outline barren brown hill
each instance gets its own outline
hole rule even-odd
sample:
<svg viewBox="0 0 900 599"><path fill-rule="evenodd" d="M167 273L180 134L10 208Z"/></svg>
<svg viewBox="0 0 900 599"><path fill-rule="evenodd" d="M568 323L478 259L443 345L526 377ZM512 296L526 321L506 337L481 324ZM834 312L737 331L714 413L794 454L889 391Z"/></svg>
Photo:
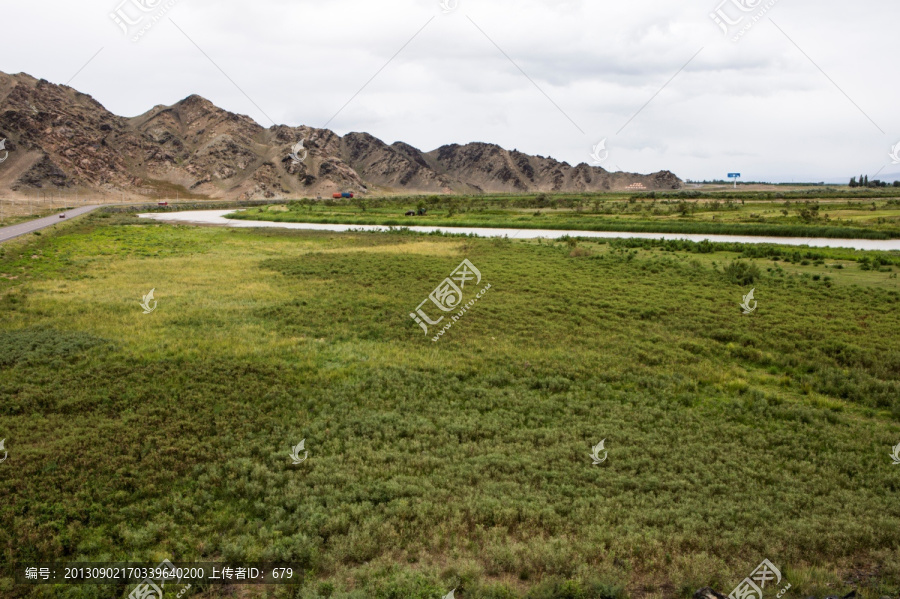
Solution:
<svg viewBox="0 0 900 599"><path fill-rule="evenodd" d="M311 197L341 191L375 194L406 193L462 193L602 191L632 188L654 190L681 188L683 182L668 170L648 175L613 172L583 164L574 167L550 158L528 155L489 144L448 145L426 153L400 141L389 145L366 133L350 133L342 137L327 129L278 125L265 129L250 118L223 110L195 94L171 106L158 106L135 118L113 115L91 97L69 87L34 78L26 74L0 74L0 139L7 138L8 159L0 165L0 193L16 197L42 190L79 189L92 194L130 197L148 195L237 199ZM301 139L308 154L299 165L290 158L291 147Z"/></svg>

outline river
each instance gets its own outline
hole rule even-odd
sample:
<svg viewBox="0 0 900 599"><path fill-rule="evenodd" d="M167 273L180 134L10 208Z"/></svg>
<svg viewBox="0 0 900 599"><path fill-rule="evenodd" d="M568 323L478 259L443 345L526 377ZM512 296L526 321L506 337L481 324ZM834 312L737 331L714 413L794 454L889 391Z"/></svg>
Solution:
<svg viewBox="0 0 900 599"><path fill-rule="evenodd" d="M759 244L773 244L795 246L846 248L866 250L900 251L900 239L884 240L792 237L666 233L650 233L535 229L408 226L409 230L422 233L441 231L450 233L471 234L481 237L505 237L523 239L533 239L537 238L556 239L566 236L589 238L618 239L627 238L701 241ZM277 228L343 232L350 230L385 231L391 227L376 225L358 225L277 222L228 219L224 217L236 210L203 210L193 211L140 214L139 217L167 222L226 226L244 228Z"/></svg>

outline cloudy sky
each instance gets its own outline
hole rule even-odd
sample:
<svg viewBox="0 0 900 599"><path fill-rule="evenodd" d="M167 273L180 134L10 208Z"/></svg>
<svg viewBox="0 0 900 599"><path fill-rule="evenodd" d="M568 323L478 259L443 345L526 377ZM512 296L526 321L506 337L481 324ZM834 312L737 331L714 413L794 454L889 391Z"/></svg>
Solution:
<svg viewBox="0 0 900 599"><path fill-rule="evenodd" d="M328 127L340 134L364 130L389 143L401 140L427 151L447 143L488 142L569 162L591 162L591 148L603 140L609 153L602 165L611 170L646 172L669 169L685 179L713 179L740 171L744 180L815 181L900 172L888 155L900 139L900 81L896 66L900 1L872 0L858 3L815 0L442 0L355 0L79 0L0 0L3 34L0 71L23 72L88 93L117 115L133 116L196 93L233 112L247 114L266 128L274 123Z"/></svg>

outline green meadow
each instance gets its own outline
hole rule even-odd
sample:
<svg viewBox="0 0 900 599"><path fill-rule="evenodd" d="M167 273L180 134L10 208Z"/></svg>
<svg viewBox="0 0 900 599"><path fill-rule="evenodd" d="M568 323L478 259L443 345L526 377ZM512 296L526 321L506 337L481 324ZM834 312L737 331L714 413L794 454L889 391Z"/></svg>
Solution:
<svg viewBox="0 0 900 599"><path fill-rule="evenodd" d="M15 585L12 568L35 562L104 561L160 562L264 561L293 563L303 579L294 586L192 587L184 597L308 599L439 599L453 589L459 599L684 599L705 585L727 594L766 558L781 569L793 597L857 594L866 599L900 594L900 470L889 455L900 440L900 259L898 253L652 241L523 241L405 233L334 233L167 225L125 214L97 213L0 245L0 435L9 458L0 467L0 597L121 599L131 591L125 586ZM480 270L487 293L435 343L409 315L465 258ZM839 225L892 236L892 224L860 220ZM308 219L321 209L298 203L269 211ZM550 220L549 208L521 208L515 217ZM303 439L309 459L295 466L288 454ZM156 310L144 315L139 301L155 288ZM596 466L588 454L603 439L607 460ZM746 316L739 304L753 288L756 309ZM826 223L784 222L778 226L833 226ZM878 198L875 210L895 209Z"/></svg>

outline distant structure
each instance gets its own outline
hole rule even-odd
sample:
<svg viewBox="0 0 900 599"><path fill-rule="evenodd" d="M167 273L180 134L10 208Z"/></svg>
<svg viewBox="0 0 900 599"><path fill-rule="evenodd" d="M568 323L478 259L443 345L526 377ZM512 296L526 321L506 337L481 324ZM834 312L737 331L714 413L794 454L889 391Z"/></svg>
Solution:
<svg viewBox="0 0 900 599"><path fill-rule="evenodd" d="M625 188L626 190L631 191L638 191L647 190L646 186L642 183L633 183Z"/></svg>

